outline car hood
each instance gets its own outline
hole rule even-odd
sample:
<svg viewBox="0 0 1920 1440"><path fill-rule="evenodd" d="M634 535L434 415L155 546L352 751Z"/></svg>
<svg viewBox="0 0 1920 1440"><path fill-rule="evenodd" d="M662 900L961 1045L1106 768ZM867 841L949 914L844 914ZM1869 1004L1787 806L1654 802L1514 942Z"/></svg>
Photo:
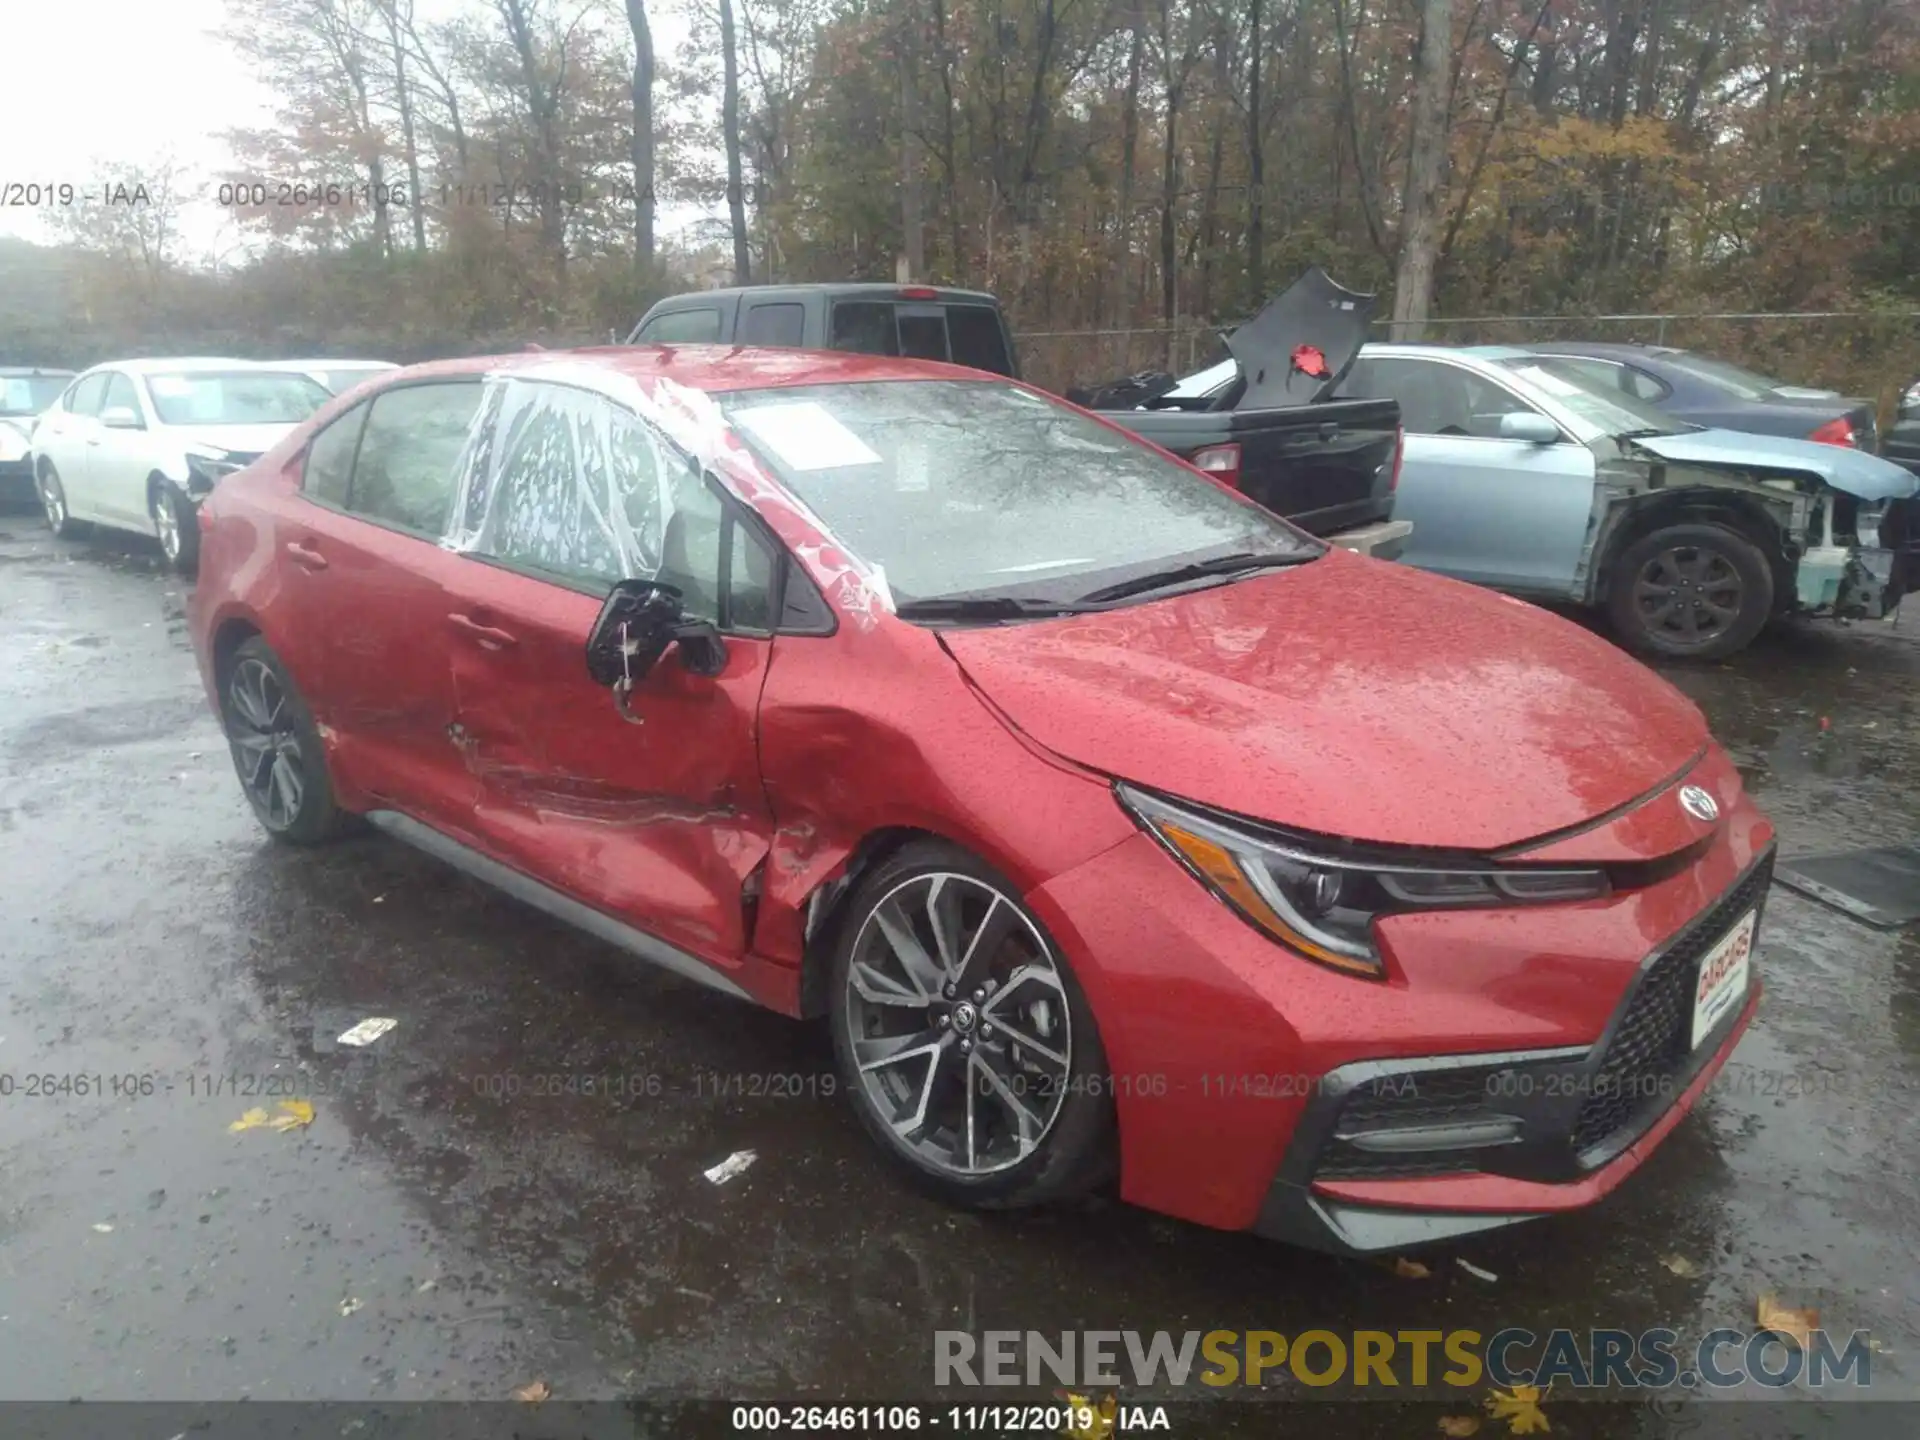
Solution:
<svg viewBox="0 0 1920 1440"><path fill-rule="evenodd" d="M1328 397L1352 364L1366 338L1376 297L1343 288L1315 266L1230 335L1225 344L1248 382L1236 408L1288 407L1310 403ZM1318 350L1325 361L1325 375L1316 377L1297 367L1294 355L1303 346Z"/></svg>
<svg viewBox="0 0 1920 1440"><path fill-rule="evenodd" d="M1669 435L1635 437L1625 443L1671 462L1696 466L1794 473L1810 476L1831 487L1864 500L1875 501L1908 497L1920 490L1920 477L1878 456L1844 446L1723 429L1712 428Z"/></svg>
<svg viewBox="0 0 1920 1440"><path fill-rule="evenodd" d="M1106 774L1222 809L1314 833L1387 844L1495 851L1590 821L1652 792L1686 768L1709 741L1705 722L1690 700L1623 652L1570 622L1494 592L1336 550L1309 564L1111 612L1032 623L942 632L947 647L972 682L1011 723L1054 753Z"/></svg>

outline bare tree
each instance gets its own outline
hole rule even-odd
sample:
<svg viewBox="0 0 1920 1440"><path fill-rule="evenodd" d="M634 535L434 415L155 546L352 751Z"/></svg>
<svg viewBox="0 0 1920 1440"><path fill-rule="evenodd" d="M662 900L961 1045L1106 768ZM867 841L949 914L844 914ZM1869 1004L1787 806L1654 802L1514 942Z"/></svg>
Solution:
<svg viewBox="0 0 1920 1440"><path fill-rule="evenodd" d="M1447 152L1451 38L1451 8L1449 0L1422 0L1411 141L1400 229L1400 251L1396 273L1391 335L1398 340L1423 340L1431 307L1439 239L1440 193Z"/></svg>
<svg viewBox="0 0 1920 1440"><path fill-rule="evenodd" d="M732 240L734 279L737 285L749 284L751 279L750 255L745 214L744 178L741 149L739 71L732 0L719 0L723 71L722 123L727 169L727 199Z"/></svg>
<svg viewBox="0 0 1920 1440"><path fill-rule="evenodd" d="M652 36L645 0L626 0L626 11L635 49L631 86L632 123L631 154L635 191L635 265L643 271L651 268L655 257L655 152L653 106L655 59Z"/></svg>

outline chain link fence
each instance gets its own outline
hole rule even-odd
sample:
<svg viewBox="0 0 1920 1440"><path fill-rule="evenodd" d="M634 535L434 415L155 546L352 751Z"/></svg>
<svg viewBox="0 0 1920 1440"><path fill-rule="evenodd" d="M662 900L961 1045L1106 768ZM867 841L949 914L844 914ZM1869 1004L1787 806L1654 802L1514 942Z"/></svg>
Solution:
<svg viewBox="0 0 1920 1440"><path fill-rule="evenodd" d="M1557 340L1662 344L1701 351L1798 385L1816 385L1878 400L1886 425L1897 392L1920 377L1920 311L1859 312L1648 313L1595 315L1449 317L1427 321L1426 340L1444 344L1519 344ZM1029 332L1019 336L1022 372L1029 380L1055 392L1153 369L1184 375L1225 356L1221 338L1229 327L1186 320L1167 327ZM1395 323L1376 320L1373 334L1380 340L1394 339Z"/></svg>

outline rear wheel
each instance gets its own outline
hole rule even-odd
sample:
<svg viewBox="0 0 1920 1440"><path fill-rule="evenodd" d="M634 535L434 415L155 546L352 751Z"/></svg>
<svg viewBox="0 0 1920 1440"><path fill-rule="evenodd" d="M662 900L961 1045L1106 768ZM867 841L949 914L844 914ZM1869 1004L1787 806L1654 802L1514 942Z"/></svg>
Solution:
<svg viewBox="0 0 1920 1440"><path fill-rule="evenodd" d="M1019 1208L1082 1194L1111 1177L1115 1160L1115 1126L1104 1053L1089 1006L1070 968L1011 886L973 856L941 841L909 844L865 878L849 905L833 956L831 1022L840 1072L866 1129L920 1184L950 1202L985 1208Z"/></svg>
<svg viewBox="0 0 1920 1440"><path fill-rule="evenodd" d="M81 532L82 523L73 519L68 509L64 489L57 472L50 462L43 462L38 468L36 476L36 490L44 514L53 533L60 537L71 537Z"/></svg>
<svg viewBox="0 0 1920 1440"><path fill-rule="evenodd" d="M192 575L197 567L199 542L198 519L193 506L184 493L168 481L160 480L153 483L150 490L150 513L162 551L169 564L180 573Z"/></svg>
<svg viewBox="0 0 1920 1440"><path fill-rule="evenodd" d="M1719 659L1743 649L1758 635L1772 612L1774 596L1773 573L1759 549L1741 534L1725 526L1702 522L1677 524L1653 532L1628 547L1616 560L1610 580L1609 613L1617 633L1626 644L1645 653L1676 658Z"/></svg>
<svg viewBox="0 0 1920 1440"><path fill-rule="evenodd" d="M256 635L238 646L221 680L222 715L238 778L259 822L276 839L299 845L317 844L340 834L352 819L335 800L320 738L310 713L274 652Z"/></svg>

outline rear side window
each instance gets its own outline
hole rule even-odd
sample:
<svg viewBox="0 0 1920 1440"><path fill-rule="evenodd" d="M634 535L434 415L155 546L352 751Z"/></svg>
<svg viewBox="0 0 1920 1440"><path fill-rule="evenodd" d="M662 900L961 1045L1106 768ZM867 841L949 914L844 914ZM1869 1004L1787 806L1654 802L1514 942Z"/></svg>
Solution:
<svg viewBox="0 0 1920 1440"><path fill-rule="evenodd" d="M103 372L85 378L78 382L70 393L66 409L73 414L91 416L99 412L109 377L107 373Z"/></svg>
<svg viewBox="0 0 1920 1440"><path fill-rule="evenodd" d="M792 348L798 348L804 344L804 307L799 302L756 303L747 312L737 331L736 338L740 344Z"/></svg>
<svg viewBox="0 0 1920 1440"><path fill-rule="evenodd" d="M385 391L372 400L353 470L349 506L353 512L433 539L442 535L455 490L456 469L481 397L481 384L477 380L411 385Z"/></svg>
<svg viewBox="0 0 1920 1440"><path fill-rule="evenodd" d="M715 343L720 340L720 315L717 308L698 308L674 311L659 315L646 322L637 338L637 343L665 343L688 344Z"/></svg>
<svg viewBox="0 0 1920 1440"><path fill-rule="evenodd" d="M999 314L991 307L980 305L953 305L946 311L953 363L1001 375L1012 375L1013 371Z"/></svg>
<svg viewBox="0 0 1920 1440"><path fill-rule="evenodd" d="M348 507L353 466L369 405L361 404L320 431L309 444L303 469L302 488L304 493L315 500L342 508Z"/></svg>
<svg viewBox="0 0 1920 1440"><path fill-rule="evenodd" d="M1670 394L1670 387L1653 375L1628 365L1624 370L1624 386L1629 393L1642 400L1658 401Z"/></svg>
<svg viewBox="0 0 1920 1440"><path fill-rule="evenodd" d="M895 327L894 308L892 302L850 301L833 305L829 344L831 349L876 355L897 356L902 352Z"/></svg>

